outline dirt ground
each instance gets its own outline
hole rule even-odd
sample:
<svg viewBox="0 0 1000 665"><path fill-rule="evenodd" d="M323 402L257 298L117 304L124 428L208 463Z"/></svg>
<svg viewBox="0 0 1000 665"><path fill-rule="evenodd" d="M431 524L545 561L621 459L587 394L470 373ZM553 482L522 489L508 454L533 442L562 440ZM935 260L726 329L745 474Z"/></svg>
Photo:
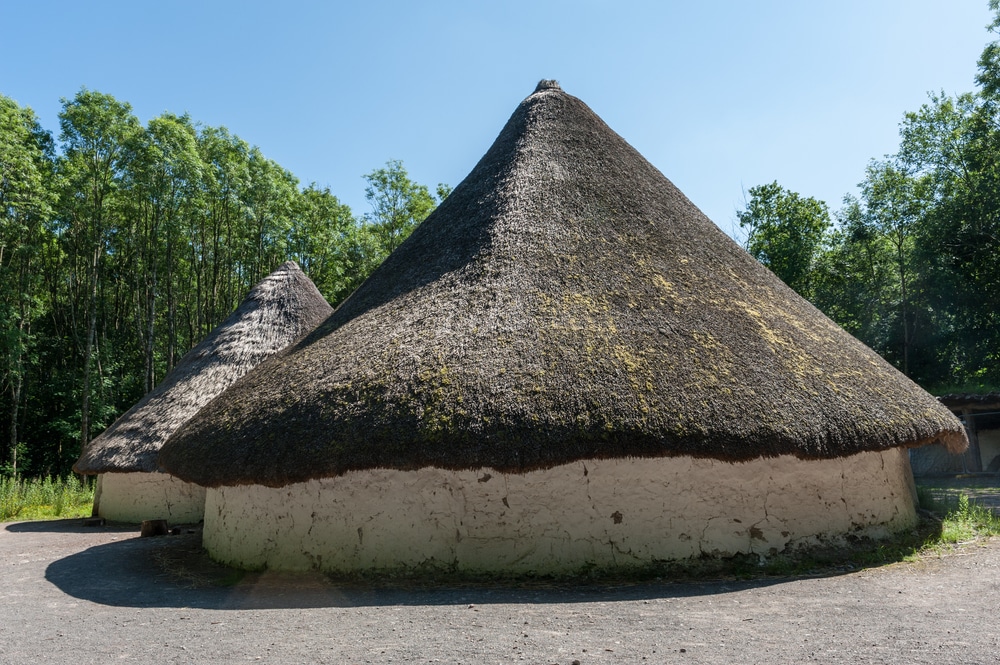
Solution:
<svg viewBox="0 0 1000 665"><path fill-rule="evenodd" d="M590 665L600 663L1000 663L1000 539L972 544L916 562L806 577L762 578L750 581L603 583L441 585L335 583L319 575L248 574L240 577L206 559L194 529L175 536L139 538L136 526L83 527L80 520L0 524L0 663L271 663L549 663Z"/></svg>

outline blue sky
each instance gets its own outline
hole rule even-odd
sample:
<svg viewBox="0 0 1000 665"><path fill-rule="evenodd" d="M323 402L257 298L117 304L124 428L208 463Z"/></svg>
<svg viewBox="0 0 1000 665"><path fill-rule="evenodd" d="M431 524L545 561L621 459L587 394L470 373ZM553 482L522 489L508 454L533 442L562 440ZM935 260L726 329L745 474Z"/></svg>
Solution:
<svg viewBox="0 0 1000 665"><path fill-rule="evenodd" d="M45 127L57 134L60 97L72 97L83 85L130 103L143 123L163 112L189 113L196 122L227 127L305 182L327 186L358 213L367 211L362 175L392 159L401 159L414 179L433 188L440 181L456 186L490 145L515 107L542 78L557 78L565 90L583 100L729 233L748 188L771 181L839 208L843 195L854 192L869 160L895 151L902 114L919 108L931 90L953 94L973 90L977 57L993 36L984 28L991 18L986 0L785 0L680 2L627 0L406 2L202 1L149 2L0 0L0 92L35 110Z"/></svg>

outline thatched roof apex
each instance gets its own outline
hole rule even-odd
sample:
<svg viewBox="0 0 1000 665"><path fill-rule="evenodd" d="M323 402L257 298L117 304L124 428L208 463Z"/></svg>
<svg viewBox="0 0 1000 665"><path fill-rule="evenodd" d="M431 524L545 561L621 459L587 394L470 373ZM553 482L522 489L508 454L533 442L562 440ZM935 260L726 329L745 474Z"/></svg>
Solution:
<svg viewBox="0 0 1000 665"><path fill-rule="evenodd" d="M293 261L282 265L253 288L235 311L199 344L184 356L163 381L100 435L93 439L74 466L76 473L91 474L111 472L152 472L158 470L157 458L160 448L171 434L216 396L265 359L315 327L331 313L332 309L310 280Z"/></svg>
<svg viewBox="0 0 1000 665"><path fill-rule="evenodd" d="M181 478L208 486L254 483L275 486L367 468L490 468L520 472L588 458L688 455L734 461L785 454L806 458L828 458L940 440L956 449L966 445L963 427L944 407L784 285L717 228L680 191L579 100L546 80L521 104L475 169L356 292L317 330L243 379L183 427L161 451L161 465Z"/></svg>

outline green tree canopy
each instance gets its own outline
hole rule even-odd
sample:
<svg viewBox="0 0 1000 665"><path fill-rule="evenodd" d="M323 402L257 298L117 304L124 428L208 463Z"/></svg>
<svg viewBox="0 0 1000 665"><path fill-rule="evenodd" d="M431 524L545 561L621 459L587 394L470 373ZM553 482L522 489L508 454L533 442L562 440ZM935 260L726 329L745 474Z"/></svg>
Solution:
<svg viewBox="0 0 1000 665"><path fill-rule="evenodd" d="M22 415L25 380L36 363L33 327L45 311L42 298L43 282L41 277L46 257L54 253L55 239L48 224L56 198L50 186L53 163L53 145L50 135L41 128L33 112L27 108L21 108L10 98L0 95L0 388L7 418L5 456L0 454L0 467L17 474L22 446L19 425Z"/></svg>
<svg viewBox="0 0 1000 665"><path fill-rule="evenodd" d="M749 189L750 198L744 210L736 212L740 226L747 232L746 247L747 251L773 272L789 286L805 296L811 293L814 262L822 246L824 235L832 224L826 204L811 197L803 197L772 182Z"/></svg>
<svg viewBox="0 0 1000 665"><path fill-rule="evenodd" d="M364 176L367 183L364 194L373 209L364 219L370 226L382 254L386 256L402 243L409 235L436 207L437 202L426 186L413 182L401 161L390 159L383 168L376 169ZM446 196L449 191L448 186L438 184L438 192Z"/></svg>

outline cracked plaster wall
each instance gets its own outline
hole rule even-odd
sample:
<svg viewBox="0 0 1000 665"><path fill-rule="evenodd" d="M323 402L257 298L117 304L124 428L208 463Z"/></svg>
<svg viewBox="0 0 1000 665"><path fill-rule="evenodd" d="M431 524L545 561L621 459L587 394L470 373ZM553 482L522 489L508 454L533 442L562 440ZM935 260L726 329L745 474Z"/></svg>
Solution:
<svg viewBox="0 0 1000 665"><path fill-rule="evenodd" d="M98 476L99 489L98 514L107 520L126 522L137 522L154 519L164 519L173 524L197 523L203 518L206 492L204 487L182 481L166 473L132 472L128 473L105 473Z"/></svg>
<svg viewBox="0 0 1000 665"><path fill-rule="evenodd" d="M459 471L425 468L417 471L369 470L272 489L256 485L208 489L203 543L215 559L247 568L342 571L425 566L480 571L555 572L597 567L639 565L657 560L743 553L771 554L792 547L815 544L849 534L880 537L915 523L915 490L906 449L894 449L833 460L804 461L788 456L734 464L690 457L650 459L591 460L523 474L502 474L493 470Z"/></svg>

